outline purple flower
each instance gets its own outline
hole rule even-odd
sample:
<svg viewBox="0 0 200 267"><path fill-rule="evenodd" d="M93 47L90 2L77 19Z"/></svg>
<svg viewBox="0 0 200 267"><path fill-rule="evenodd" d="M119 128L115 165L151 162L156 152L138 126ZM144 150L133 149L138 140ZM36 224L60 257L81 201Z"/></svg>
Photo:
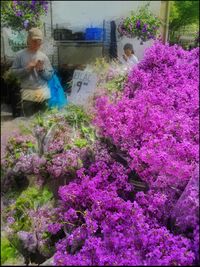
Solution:
<svg viewBox="0 0 200 267"><path fill-rule="evenodd" d="M77 219L78 217L76 211L74 209L70 208L67 212L64 213L64 215L63 219L67 221L72 221Z"/></svg>
<svg viewBox="0 0 200 267"><path fill-rule="evenodd" d="M140 24L141 26L140 21L141 20L137 20L136 27L139 28L140 28Z"/></svg>
<svg viewBox="0 0 200 267"><path fill-rule="evenodd" d="M23 243L24 246L28 251L33 252L35 251L37 244L37 240L35 234L28 232L24 231L20 231L17 233L19 238L20 238Z"/></svg>
<svg viewBox="0 0 200 267"><path fill-rule="evenodd" d="M29 20L25 20L23 23L23 24L26 29L29 25Z"/></svg>
<svg viewBox="0 0 200 267"><path fill-rule="evenodd" d="M48 10L48 3L43 6L46 13Z"/></svg>
<svg viewBox="0 0 200 267"><path fill-rule="evenodd" d="M17 18L18 17L22 16L22 12L21 11L17 11L16 14Z"/></svg>
<svg viewBox="0 0 200 267"><path fill-rule="evenodd" d="M50 233L55 234L60 231L60 230L62 226L62 225L58 223L53 223L55 224L49 224L48 226L48 230Z"/></svg>
<svg viewBox="0 0 200 267"><path fill-rule="evenodd" d="M142 27L142 31L143 33L147 32L147 24L144 24L143 29Z"/></svg>
<svg viewBox="0 0 200 267"><path fill-rule="evenodd" d="M14 0L16 1L11 1L13 2L13 6L16 7L18 3L18 1Z"/></svg>
<svg viewBox="0 0 200 267"><path fill-rule="evenodd" d="M10 225L14 223L15 221L16 220L12 217L8 217L7 219L7 223Z"/></svg>
<svg viewBox="0 0 200 267"><path fill-rule="evenodd" d="M39 1L42 3L40 3L43 7L46 13L48 10L48 1Z"/></svg>

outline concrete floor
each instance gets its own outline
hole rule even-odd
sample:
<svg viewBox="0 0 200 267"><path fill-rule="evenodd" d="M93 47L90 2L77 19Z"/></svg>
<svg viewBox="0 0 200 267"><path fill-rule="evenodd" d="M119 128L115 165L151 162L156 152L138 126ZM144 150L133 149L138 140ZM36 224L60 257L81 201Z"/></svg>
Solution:
<svg viewBox="0 0 200 267"><path fill-rule="evenodd" d="M4 153L6 144L8 139L12 134L13 132L18 131L18 126L20 122L24 121L24 118L22 117L17 118L13 118L10 106L5 104L1 104L1 159Z"/></svg>

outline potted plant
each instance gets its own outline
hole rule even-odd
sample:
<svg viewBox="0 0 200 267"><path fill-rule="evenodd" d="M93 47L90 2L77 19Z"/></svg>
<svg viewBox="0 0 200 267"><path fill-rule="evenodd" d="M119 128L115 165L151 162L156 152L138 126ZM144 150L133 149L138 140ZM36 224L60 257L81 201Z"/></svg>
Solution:
<svg viewBox="0 0 200 267"><path fill-rule="evenodd" d="M129 16L125 18L119 23L118 30L120 37L125 36L131 38L137 38L141 40L141 44L151 39L156 39L161 22L159 18L149 11L148 7L149 3L148 4L142 7L136 12L132 11L130 16Z"/></svg>

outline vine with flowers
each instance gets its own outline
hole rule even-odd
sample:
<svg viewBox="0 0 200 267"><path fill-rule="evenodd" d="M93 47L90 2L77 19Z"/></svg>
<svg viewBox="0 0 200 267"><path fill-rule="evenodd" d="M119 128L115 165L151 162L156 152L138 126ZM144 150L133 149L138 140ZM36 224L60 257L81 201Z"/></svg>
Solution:
<svg viewBox="0 0 200 267"><path fill-rule="evenodd" d="M146 5L140 8L138 12L134 12L132 11L131 15L127 17L121 21L118 27L118 31L121 37L125 36L129 38L134 38L136 37L141 40L141 44L151 39L156 39L161 22L159 18L149 11L148 6L149 4Z"/></svg>
<svg viewBox="0 0 200 267"><path fill-rule="evenodd" d="M2 26L5 27L10 27L12 30L17 31L28 30L32 27L39 27L41 26L41 22L40 17L44 15L47 15L49 1L42 1L31 0L27 1L6 1L2 2L1 9L1 16Z"/></svg>

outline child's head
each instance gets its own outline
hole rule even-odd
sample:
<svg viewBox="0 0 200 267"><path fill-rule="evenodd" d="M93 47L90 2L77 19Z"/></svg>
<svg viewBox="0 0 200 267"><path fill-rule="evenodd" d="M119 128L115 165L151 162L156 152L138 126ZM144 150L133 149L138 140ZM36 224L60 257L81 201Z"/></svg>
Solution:
<svg viewBox="0 0 200 267"><path fill-rule="evenodd" d="M125 43L123 50L124 48L124 54L125 52L126 56L131 56L129 55L134 54L133 45L129 43L127 43L126 45Z"/></svg>

